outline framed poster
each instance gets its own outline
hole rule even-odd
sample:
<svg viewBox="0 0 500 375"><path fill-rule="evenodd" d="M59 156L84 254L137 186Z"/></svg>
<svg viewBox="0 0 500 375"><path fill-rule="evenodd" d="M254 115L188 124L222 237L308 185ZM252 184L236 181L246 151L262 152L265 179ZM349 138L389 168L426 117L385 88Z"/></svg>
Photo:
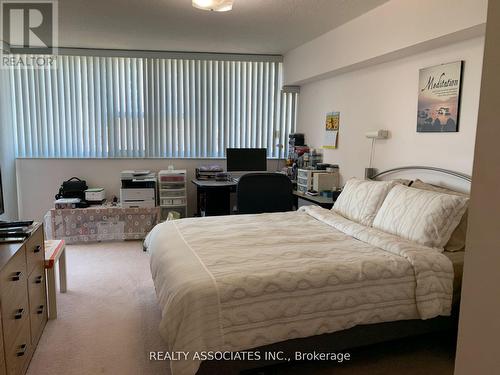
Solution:
<svg viewBox="0 0 500 375"><path fill-rule="evenodd" d="M331 112L326 114L325 129L325 133L323 149L337 149L338 134L340 125L340 112Z"/></svg>
<svg viewBox="0 0 500 375"><path fill-rule="evenodd" d="M417 114L417 132L458 132L462 75L463 61L455 62L422 69L420 70L419 81L418 109Z"/></svg>

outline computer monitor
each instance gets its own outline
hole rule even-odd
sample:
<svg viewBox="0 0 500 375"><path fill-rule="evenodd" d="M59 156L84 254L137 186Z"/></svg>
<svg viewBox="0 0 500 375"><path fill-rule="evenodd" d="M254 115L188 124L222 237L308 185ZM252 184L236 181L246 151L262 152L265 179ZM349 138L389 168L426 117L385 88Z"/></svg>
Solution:
<svg viewBox="0 0 500 375"><path fill-rule="evenodd" d="M267 148L227 148L226 152L227 160L227 172L242 172L263 171L267 171Z"/></svg>
<svg viewBox="0 0 500 375"><path fill-rule="evenodd" d="M0 215L4 213L4 206L3 197L2 186L1 169L0 172Z"/></svg>

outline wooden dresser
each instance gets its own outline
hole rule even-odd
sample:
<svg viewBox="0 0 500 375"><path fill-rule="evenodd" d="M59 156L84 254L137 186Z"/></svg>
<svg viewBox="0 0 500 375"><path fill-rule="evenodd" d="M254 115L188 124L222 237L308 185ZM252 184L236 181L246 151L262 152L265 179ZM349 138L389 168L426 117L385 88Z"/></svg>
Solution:
<svg viewBox="0 0 500 375"><path fill-rule="evenodd" d="M0 312L1 316L0 333L0 375L17 375L25 373L47 321L47 308L46 285L44 266L44 241L43 228L42 224L36 224L31 235L24 243L6 244L0 244Z"/></svg>

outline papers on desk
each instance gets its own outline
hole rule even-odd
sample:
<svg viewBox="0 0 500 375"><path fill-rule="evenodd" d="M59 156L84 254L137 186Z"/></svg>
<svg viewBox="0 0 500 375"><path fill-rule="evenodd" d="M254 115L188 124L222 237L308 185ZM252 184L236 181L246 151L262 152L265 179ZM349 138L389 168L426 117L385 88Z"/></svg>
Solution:
<svg viewBox="0 0 500 375"><path fill-rule="evenodd" d="M311 196L318 196L319 194L318 192L314 191L308 191L304 194Z"/></svg>
<svg viewBox="0 0 500 375"><path fill-rule="evenodd" d="M208 166L201 166L197 168L196 169L196 178L199 180L212 180L216 178L217 173L221 173L224 171L222 167L218 165L210 165Z"/></svg>

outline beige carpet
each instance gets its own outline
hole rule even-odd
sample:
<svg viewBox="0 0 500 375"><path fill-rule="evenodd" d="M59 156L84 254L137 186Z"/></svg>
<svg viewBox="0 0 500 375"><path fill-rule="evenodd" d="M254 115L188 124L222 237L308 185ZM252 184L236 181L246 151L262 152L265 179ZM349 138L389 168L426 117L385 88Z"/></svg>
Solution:
<svg viewBox="0 0 500 375"><path fill-rule="evenodd" d="M28 375L64 375L115 374L127 375L150 374L168 374L167 370L168 364L161 362L149 362L148 350L164 350L158 331L160 314L149 269L149 259L147 254L142 251L141 242L111 242L78 246L67 246L67 259L68 291L64 294L58 293L58 318L48 322L28 370Z"/></svg>
<svg viewBox="0 0 500 375"><path fill-rule="evenodd" d="M142 251L141 242L111 242L67 247L68 289L67 294L58 294L58 320L49 321L28 370L28 375L88 375L95 374L144 375L169 374L167 363L148 361L148 351L165 350L158 329L160 314L149 269L149 256ZM434 337L409 340L363 348L353 351L353 361L341 365L329 364L304 364L284 365L269 369L261 373L281 375L318 374L324 375L365 374L403 374L408 375L433 374L448 375L453 373L454 345L452 341Z"/></svg>

